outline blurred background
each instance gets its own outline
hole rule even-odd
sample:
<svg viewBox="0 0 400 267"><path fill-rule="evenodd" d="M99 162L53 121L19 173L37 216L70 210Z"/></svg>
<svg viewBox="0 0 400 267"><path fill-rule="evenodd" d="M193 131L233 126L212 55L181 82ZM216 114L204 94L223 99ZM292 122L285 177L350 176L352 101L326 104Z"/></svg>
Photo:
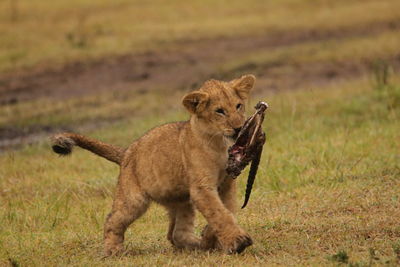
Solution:
<svg viewBox="0 0 400 267"><path fill-rule="evenodd" d="M0 0L0 264L24 265L103 265L124 266L128 264L211 265L319 265L343 263L364 266L375 264L398 264L400 259L400 230L398 226L400 190L400 123L400 0L191 0L96 0ZM162 210L156 207L127 234L128 256L108 261L101 261L102 225L111 203L119 168L78 148L69 159L60 159L51 153L48 139L54 132L75 131L125 147L149 129L166 122L187 119L188 115L180 104L182 96L211 78L230 80L249 73L256 75L257 81L250 104L264 99L271 105L264 123L268 138L249 206L239 213L239 222L254 238L255 243L242 258L185 252L176 256L165 238L166 221ZM246 180L243 173L238 196L241 202Z"/></svg>
<svg viewBox="0 0 400 267"><path fill-rule="evenodd" d="M395 0L369 1L286 0L280 1L163 1L103 0L99 1L81 0L62 0L54 1L2 0L0 7L0 148L31 142L40 134L65 129L95 128L123 118L136 112L145 112L147 107L158 108L160 103L139 102L135 108L131 100L155 94L163 99L163 105L178 103L180 98L171 93L193 89L209 78L229 80L246 73L254 73L258 79L256 94L323 86L345 80L354 80L368 74L374 67L397 69L400 61L400 3Z"/></svg>

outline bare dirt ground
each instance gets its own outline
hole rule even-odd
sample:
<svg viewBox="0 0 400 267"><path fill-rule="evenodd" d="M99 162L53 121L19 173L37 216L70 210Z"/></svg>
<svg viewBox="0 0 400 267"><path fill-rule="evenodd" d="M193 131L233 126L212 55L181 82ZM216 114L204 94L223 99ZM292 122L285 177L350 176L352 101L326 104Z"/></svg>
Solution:
<svg viewBox="0 0 400 267"><path fill-rule="evenodd" d="M350 59L344 63L323 62L300 64L290 64L284 61L268 65L245 64L227 72L222 71L218 68L226 61L243 57L250 53L264 52L276 48L314 41L335 40L377 34L387 30L395 30L400 29L400 20L390 22L376 23L369 25L354 26L333 31L318 32L314 31L298 32L283 32L267 33L251 36L183 41L164 51L150 52L105 58L90 62L76 62L60 67L54 68L46 66L39 66L33 70L21 70L10 73L0 74L0 106L12 105L19 102L28 101L41 98L50 98L61 101L71 97L76 97L108 91L133 90L144 93L150 90L160 90L168 88L175 90L187 90L198 87L201 82L209 78L219 78L227 80L244 73L256 73L258 77L258 88L265 90L280 90L302 88L310 86L318 86L332 82L364 75L369 71L371 62L361 62ZM60 129L41 127L29 129L22 131L10 125L0 129L0 148L15 146L28 136L32 143L46 133L52 132ZM400 64L400 54L387 60L397 69Z"/></svg>

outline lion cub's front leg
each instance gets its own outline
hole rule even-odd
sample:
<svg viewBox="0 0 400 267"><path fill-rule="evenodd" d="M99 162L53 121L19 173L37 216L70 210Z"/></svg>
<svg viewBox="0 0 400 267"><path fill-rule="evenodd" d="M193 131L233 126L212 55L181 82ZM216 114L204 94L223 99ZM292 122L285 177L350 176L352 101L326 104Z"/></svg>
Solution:
<svg viewBox="0 0 400 267"><path fill-rule="evenodd" d="M237 206L236 203L236 180L228 177L227 176L218 189L219 195L223 203L228 210L233 214L235 214ZM202 249L210 250L211 249L221 249L214 231L210 225L206 225L202 232L202 236L201 245Z"/></svg>
<svg viewBox="0 0 400 267"><path fill-rule="evenodd" d="M190 192L192 200L199 211L203 214L212 230L215 234L223 250L228 253L240 253L248 246L252 245L252 241L249 235L242 229L238 226L232 213L223 203L220 197L214 181L212 178L207 179L207 178L198 179L194 178L191 185Z"/></svg>

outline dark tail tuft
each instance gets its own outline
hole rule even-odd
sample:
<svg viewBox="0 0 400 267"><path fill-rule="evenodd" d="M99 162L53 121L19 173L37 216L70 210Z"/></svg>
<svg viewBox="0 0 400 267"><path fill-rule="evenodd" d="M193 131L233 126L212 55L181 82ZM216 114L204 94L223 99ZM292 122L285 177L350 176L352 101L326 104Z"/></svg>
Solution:
<svg viewBox="0 0 400 267"><path fill-rule="evenodd" d="M64 156L70 154L72 151L72 149L75 144L74 140L61 134L60 135L56 135L52 137L51 142L52 140L52 148L54 152L60 155Z"/></svg>

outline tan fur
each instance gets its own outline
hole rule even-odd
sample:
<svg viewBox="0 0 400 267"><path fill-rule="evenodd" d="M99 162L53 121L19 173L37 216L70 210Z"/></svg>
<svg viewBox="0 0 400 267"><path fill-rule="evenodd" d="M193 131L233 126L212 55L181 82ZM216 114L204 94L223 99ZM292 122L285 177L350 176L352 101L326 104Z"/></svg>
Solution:
<svg viewBox="0 0 400 267"><path fill-rule="evenodd" d="M53 140L53 149L57 152L65 155L63 147L77 145L115 162L120 164L121 168L112 209L106 220L104 231L105 252L108 256L122 251L125 231L129 225L146 211L151 201L158 202L168 209L170 224L167 237L175 247L192 249L201 248L206 249L221 248L228 253L239 253L252 244L251 237L235 222L234 213L236 208L235 197L236 181L226 177L227 149L234 142L232 137L245 121L245 102L254 84L255 78L251 74L229 82L213 80L207 81L200 89L186 95L182 101L191 116L189 121L166 124L153 129L132 144L125 150L90 139L81 135L67 134L58 135ZM196 208L208 221L208 225L204 230L201 239L193 234L195 212ZM218 109L224 109L225 115L218 113Z"/></svg>
<svg viewBox="0 0 400 267"><path fill-rule="evenodd" d="M83 136L78 134L72 133L64 133L55 135L51 138L53 151L61 155L67 155L72 152L72 148L76 145L81 147L107 159L118 164L122 164L121 163L125 150L116 146L104 143L100 141Z"/></svg>

